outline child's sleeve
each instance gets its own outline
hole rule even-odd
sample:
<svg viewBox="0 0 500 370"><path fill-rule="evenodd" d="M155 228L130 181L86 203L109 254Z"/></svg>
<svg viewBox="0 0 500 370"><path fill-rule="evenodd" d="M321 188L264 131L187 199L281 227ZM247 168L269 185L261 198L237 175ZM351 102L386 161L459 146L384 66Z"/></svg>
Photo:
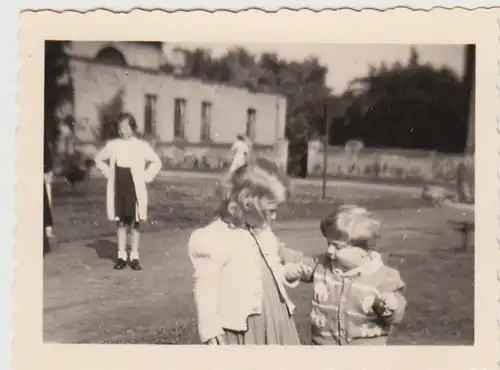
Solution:
<svg viewBox="0 0 500 370"><path fill-rule="evenodd" d="M107 142L103 148L97 152L97 153L94 158L95 165L104 175L107 179L109 176L110 167L104 161L109 160L111 152L111 146L110 142Z"/></svg>
<svg viewBox="0 0 500 370"><path fill-rule="evenodd" d="M404 297L405 284L402 279L399 272L397 270L390 268L392 269L388 269L386 276L386 280L379 289L381 295L386 296L393 296L397 303L396 309L392 310L390 315L384 317L385 321L391 324L396 324L400 323L403 319L406 308L407 302L405 296Z"/></svg>
<svg viewBox="0 0 500 370"><path fill-rule="evenodd" d="M153 180L161 170L162 166L161 158L159 156L148 143L144 143L145 160L150 162L144 176L146 184L152 182Z"/></svg>
<svg viewBox="0 0 500 370"><path fill-rule="evenodd" d="M198 320L198 327L200 339L203 344L210 339L223 334L223 331L218 313L219 283L220 272L223 264L223 258L221 246L214 243L206 238L199 230L197 230L192 233L188 243L189 256L194 268L194 294Z"/></svg>

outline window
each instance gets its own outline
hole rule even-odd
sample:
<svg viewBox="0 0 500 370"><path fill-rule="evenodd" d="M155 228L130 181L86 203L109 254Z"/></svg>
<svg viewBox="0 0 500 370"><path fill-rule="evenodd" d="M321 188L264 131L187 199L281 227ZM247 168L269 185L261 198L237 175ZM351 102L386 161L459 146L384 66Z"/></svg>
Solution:
<svg viewBox="0 0 500 370"><path fill-rule="evenodd" d="M115 48L111 47L105 47L98 52L95 58L96 61L107 64L123 66L127 66L127 62L124 56L120 51Z"/></svg>
<svg viewBox="0 0 500 370"><path fill-rule="evenodd" d="M176 98L174 102L174 138L185 139L186 110L186 100L181 98Z"/></svg>
<svg viewBox="0 0 500 370"><path fill-rule="evenodd" d="M201 141L210 141L211 139L211 113L212 103L205 101L202 102L201 115Z"/></svg>
<svg viewBox="0 0 500 370"><path fill-rule="evenodd" d="M144 135L156 135L157 108L157 96L152 94L145 94L144 117Z"/></svg>
<svg viewBox="0 0 500 370"><path fill-rule="evenodd" d="M256 114L256 110L253 108L248 108L247 111L246 133L246 134L252 141L255 140L255 130Z"/></svg>

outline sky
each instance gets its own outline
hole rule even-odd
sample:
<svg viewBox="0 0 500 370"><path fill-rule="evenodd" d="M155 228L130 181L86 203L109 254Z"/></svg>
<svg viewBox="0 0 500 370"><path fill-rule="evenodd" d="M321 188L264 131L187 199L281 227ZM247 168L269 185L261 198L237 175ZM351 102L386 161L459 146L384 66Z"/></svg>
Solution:
<svg viewBox="0 0 500 370"><path fill-rule="evenodd" d="M395 44L309 44L305 45L295 44L283 44L279 45L263 44L243 44L239 45L229 44L165 44L164 49L168 55L170 50L176 47L181 47L191 49L201 47L212 50L212 56L221 56L229 49L236 46L243 47L252 53L258 55L268 51L274 52L284 59L289 60L302 60L308 56L314 56L318 58L320 63L328 67L327 84L334 92L340 94L345 91L350 81L354 78L366 75L371 64L379 66L382 61L389 65L398 61L405 63L410 55L411 45ZM459 77L463 77L464 67L464 45L415 45L420 55L421 62L430 63L438 67L447 66L456 72Z"/></svg>

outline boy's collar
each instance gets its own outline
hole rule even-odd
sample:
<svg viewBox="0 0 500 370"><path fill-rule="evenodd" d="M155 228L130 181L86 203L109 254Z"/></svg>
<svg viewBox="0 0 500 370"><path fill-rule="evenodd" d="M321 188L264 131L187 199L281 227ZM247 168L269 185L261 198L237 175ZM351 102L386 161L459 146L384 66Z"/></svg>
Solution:
<svg viewBox="0 0 500 370"><path fill-rule="evenodd" d="M334 272L340 276L349 277L354 277L371 274L375 272L383 266L383 262L381 256L378 252L372 251L370 255L370 260L364 264L356 268L346 271L344 271L334 266L332 266Z"/></svg>

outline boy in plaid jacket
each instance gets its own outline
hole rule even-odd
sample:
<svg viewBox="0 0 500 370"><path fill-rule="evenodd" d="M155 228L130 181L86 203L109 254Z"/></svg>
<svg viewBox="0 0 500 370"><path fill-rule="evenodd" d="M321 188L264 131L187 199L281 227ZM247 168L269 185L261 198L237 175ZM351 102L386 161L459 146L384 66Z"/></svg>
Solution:
<svg viewBox="0 0 500 370"><path fill-rule="evenodd" d="M311 318L313 345L385 345L392 328L403 319L406 303L403 291L405 286L398 271L383 264L379 253L374 251L375 242L379 236L380 223L365 209L357 206L342 206L338 210L321 221L320 229L328 244L328 251L315 258L303 258L300 263L291 263L286 265L286 277L290 283L300 280L314 284Z"/></svg>

